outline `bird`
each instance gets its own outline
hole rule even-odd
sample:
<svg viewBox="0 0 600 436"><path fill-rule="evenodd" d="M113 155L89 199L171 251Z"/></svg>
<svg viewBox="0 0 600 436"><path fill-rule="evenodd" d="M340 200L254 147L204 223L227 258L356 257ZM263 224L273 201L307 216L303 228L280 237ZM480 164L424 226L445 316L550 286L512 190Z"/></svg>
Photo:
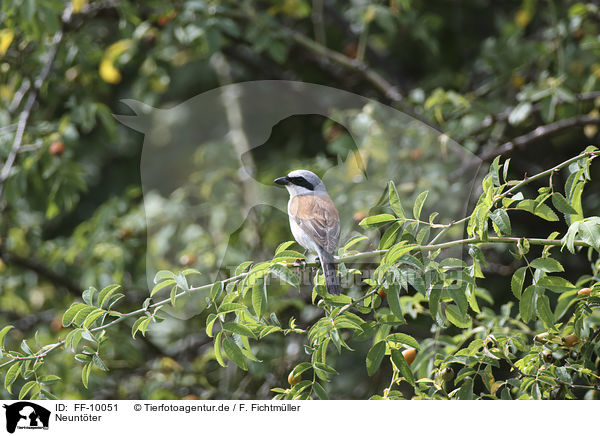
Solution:
<svg viewBox="0 0 600 436"><path fill-rule="evenodd" d="M319 177L311 171L300 169L289 172L286 176L275 179L274 183L285 186L289 193L288 212L290 227L295 240L304 248L317 254L323 270L328 293L335 295L340 295L340 286L335 267L334 254L338 246L340 235L340 221L338 212L323 183Z"/></svg>

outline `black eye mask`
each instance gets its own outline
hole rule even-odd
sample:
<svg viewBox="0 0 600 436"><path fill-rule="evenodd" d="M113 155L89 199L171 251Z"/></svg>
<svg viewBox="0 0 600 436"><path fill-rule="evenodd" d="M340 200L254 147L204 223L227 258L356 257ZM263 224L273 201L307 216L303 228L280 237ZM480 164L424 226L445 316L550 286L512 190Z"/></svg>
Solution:
<svg viewBox="0 0 600 436"><path fill-rule="evenodd" d="M289 177L288 179L292 184L303 187L309 190L314 190L314 186L304 178L302 177Z"/></svg>

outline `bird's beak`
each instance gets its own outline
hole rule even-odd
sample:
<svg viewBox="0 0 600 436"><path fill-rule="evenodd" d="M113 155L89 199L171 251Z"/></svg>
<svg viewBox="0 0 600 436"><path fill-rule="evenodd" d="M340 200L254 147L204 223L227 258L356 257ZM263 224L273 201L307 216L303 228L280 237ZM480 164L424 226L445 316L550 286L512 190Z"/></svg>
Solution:
<svg viewBox="0 0 600 436"><path fill-rule="evenodd" d="M287 185L289 182L289 180L287 176L283 177L281 177L274 180L274 183L281 185Z"/></svg>

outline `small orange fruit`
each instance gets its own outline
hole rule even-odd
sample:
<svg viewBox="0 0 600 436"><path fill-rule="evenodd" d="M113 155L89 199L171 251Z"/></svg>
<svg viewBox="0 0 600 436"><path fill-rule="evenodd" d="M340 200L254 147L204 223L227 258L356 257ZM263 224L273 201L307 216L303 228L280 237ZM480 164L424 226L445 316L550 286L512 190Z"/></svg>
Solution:
<svg viewBox="0 0 600 436"><path fill-rule="evenodd" d="M192 253L188 253L190 254L185 254L181 256L179 260L180 264L184 265L185 266L190 266L196 263L197 259L197 256Z"/></svg>
<svg viewBox="0 0 600 436"><path fill-rule="evenodd" d="M292 387L296 385L300 382L302 378L300 374L294 376L293 370L289 375L288 377L288 381L290 385Z"/></svg>
<svg viewBox="0 0 600 436"><path fill-rule="evenodd" d="M380 289L377 291L377 295L381 298L384 298L387 294L385 290L384 289Z"/></svg>
<svg viewBox="0 0 600 436"><path fill-rule="evenodd" d="M573 346L578 342L578 337L572 334L570 334L562 338L563 344L568 347L572 347Z"/></svg>
<svg viewBox="0 0 600 436"><path fill-rule="evenodd" d="M407 363L410 365L415 359L417 352L415 348L410 348L408 349L403 351L402 354Z"/></svg>
<svg viewBox="0 0 600 436"><path fill-rule="evenodd" d="M65 149L64 143L61 141L54 141L50 146L49 151L52 156L60 156L64 153Z"/></svg>
<svg viewBox="0 0 600 436"><path fill-rule="evenodd" d="M591 291L591 288L588 287L580 289L577 293L577 295L590 295Z"/></svg>
<svg viewBox="0 0 600 436"><path fill-rule="evenodd" d="M357 225L359 223L368 216L368 213L367 213L363 211L358 211L354 213L353 218L353 219Z"/></svg>

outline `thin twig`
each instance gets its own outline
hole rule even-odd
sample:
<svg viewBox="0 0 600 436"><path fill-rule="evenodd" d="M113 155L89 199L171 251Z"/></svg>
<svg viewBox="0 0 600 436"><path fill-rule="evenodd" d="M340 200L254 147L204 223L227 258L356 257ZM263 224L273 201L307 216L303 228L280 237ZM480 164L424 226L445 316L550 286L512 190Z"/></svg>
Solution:
<svg viewBox="0 0 600 436"><path fill-rule="evenodd" d="M532 238L506 237L489 237L485 240L477 237L473 237L440 244L432 244L413 247L414 252L420 250L430 251L463 245L474 244L515 243L522 242L525 238L532 245L561 246L563 241L559 240ZM152 309L158 309L171 303L171 298L169 297L145 307L120 315L114 320L91 329L90 332L95 332L102 331L125 320L135 316L145 314ZM242 279L254 272L250 269L249 271L212 283L207 284L197 287L192 287L188 290L177 293L174 297L176 299L180 298L184 295L202 290L210 290L216 282L224 285L230 282ZM42 358L66 342L62 340L54 344L45 346L43 351L30 356L16 356L0 365L1 368L19 360L32 360ZM389 250L377 250L369 252L359 253L355 255L335 259L335 263L345 263L350 261L363 259L386 253ZM375 293L378 289L374 288L365 295L343 307L338 314L339 315ZM590 247L590 245L583 241L575 241L574 246ZM289 267L301 267L297 265L291 263L285 264Z"/></svg>
<svg viewBox="0 0 600 436"><path fill-rule="evenodd" d="M593 158L599 155L600 152L596 151L589 152L584 152L547 170L541 172L533 176L525 178L511 188L499 195L495 200L496 201L501 199L505 197L513 192L517 191L523 187L523 186L548 175L550 175L571 164L587 156Z"/></svg>

